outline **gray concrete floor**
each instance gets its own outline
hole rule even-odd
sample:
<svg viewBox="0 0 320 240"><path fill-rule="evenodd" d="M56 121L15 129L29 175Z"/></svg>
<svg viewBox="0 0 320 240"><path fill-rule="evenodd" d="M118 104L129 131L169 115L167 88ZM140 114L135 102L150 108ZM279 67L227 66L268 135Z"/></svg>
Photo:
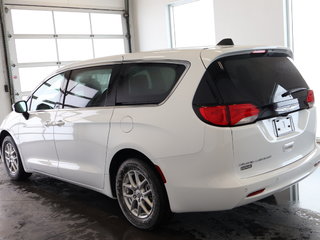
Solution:
<svg viewBox="0 0 320 240"><path fill-rule="evenodd" d="M88 190L41 175L35 173L27 182L13 182L8 179L2 162L0 166L0 240L62 240L70 240L74 239L81 240L87 239L94 240L102 239L111 240L167 240L171 239L178 240L208 239L212 240L227 239L241 239L248 240L252 239L295 240L320 239L320 213L300 208L293 204L276 204L276 199L272 198L228 211L205 213L176 214L172 220L167 224L154 231L144 232L136 229L128 224L122 215L116 201L98 193Z"/></svg>

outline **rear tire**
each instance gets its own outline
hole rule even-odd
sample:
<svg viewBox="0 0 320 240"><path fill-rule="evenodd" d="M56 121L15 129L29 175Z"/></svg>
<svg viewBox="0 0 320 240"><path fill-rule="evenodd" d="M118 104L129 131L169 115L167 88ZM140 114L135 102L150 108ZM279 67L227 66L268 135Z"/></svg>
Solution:
<svg viewBox="0 0 320 240"><path fill-rule="evenodd" d="M117 173L116 180L116 190L118 201L124 215L131 224L140 229L151 229L168 219L171 213L168 202L167 196L162 182L154 169L146 163L138 159L127 159L120 167Z"/></svg>
<svg viewBox="0 0 320 240"><path fill-rule="evenodd" d="M19 181L20 180L24 180L30 177L31 173L26 173L23 167L18 149L12 137L11 136L7 136L3 141L1 151L2 149L2 156L5 167L9 177L13 180Z"/></svg>

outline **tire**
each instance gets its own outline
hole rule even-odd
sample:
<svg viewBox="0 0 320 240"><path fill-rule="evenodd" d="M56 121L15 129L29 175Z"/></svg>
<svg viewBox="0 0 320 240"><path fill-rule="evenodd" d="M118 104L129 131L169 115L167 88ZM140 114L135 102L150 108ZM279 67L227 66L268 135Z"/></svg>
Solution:
<svg viewBox="0 0 320 240"><path fill-rule="evenodd" d="M8 174L11 179L17 181L25 180L31 176L31 173L26 173L23 167L18 149L12 137L10 136L6 136L2 144L2 156L5 167Z"/></svg>
<svg viewBox="0 0 320 240"><path fill-rule="evenodd" d="M127 159L120 167L117 173L116 180L116 190L118 202L124 215L131 224L140 229L152 229L169 218L171 212L166 193L162 182L154 169L146 163L138 159Z"/></svg>

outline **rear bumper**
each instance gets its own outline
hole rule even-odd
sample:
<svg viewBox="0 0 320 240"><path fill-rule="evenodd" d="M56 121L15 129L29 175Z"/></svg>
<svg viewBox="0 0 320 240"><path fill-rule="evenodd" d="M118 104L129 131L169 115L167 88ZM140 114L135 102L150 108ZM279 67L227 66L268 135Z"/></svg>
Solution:
<svg viewBox="0 0 320 240"><path fill-rule="evenodd" d="M193 183L192 179L187 179L178 182L184 182L184 185L171 185L169 181L166 185L171 209L174 212L191 212L210 211L225 210L230 209L256 201L266 197L274 193L285 189L303 179L313 172L316 168L315 164L320 161L320 149L317 144L315 148L310 154L291 164L273 171L249 178L240 179L236 173L226 174L222 177L220 175L219 182L215 177L214 181L207 178L196 180L197 184L188 184L188 182ZM261 193L251 197L246 197L251 193L261 189L266 189Z"/></svg>

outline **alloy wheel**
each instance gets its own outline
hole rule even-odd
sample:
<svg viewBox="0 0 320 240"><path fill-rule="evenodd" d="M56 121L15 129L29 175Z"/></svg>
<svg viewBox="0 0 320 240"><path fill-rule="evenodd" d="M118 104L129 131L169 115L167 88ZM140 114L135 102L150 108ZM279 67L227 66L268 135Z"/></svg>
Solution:
<svg viewBox="0 0 320 240"><path fill-rule="evenodd" d="M122 190L124 201L127 207L132 214L139 219L143 219L148 217L152 213L154 206L153 199L153 195L150 183L141 171L137 170L130 170L125 174L123 183L122 184Z"/></svg>
<svg viewBox="0 0 320 240"><path fill-rule="evenodd" d="M8 143L5 145L4 152L4 156L6 163L6 164L11 175L16 175L19 169L19 161L17 152L15 148L12 143Z"/></svg>

